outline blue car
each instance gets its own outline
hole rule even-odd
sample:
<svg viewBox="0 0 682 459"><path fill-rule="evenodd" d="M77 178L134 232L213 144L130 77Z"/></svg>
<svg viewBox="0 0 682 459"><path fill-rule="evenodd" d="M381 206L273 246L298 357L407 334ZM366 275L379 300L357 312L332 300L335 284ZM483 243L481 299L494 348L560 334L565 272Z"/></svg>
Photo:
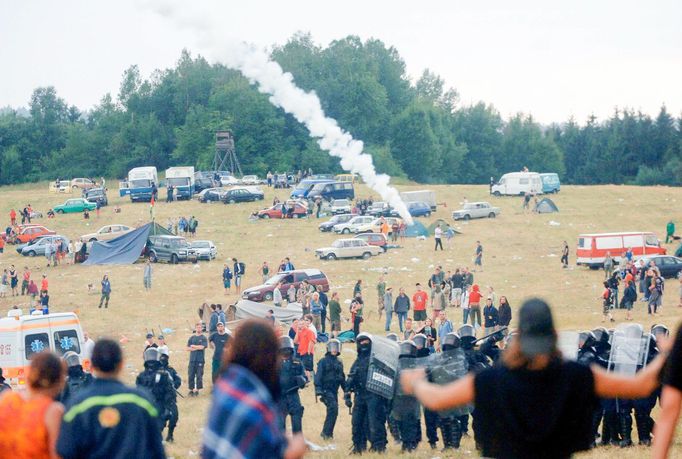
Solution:
<svg viewBox="0 0 682 459"><path fill-rule="evenodd" d="M427 217L431 215L432 210L429 204L424 202L408 202L406 204L409 212L412 217L420 217L427 216ZM400 216L396 210L392 209L390 215L396 217Z"/></svg>

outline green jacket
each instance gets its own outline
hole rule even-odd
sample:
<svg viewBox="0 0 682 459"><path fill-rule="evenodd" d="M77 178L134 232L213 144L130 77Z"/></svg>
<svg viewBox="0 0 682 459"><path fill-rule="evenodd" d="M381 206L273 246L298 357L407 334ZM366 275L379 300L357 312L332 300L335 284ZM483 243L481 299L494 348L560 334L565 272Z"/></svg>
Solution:
<svg viewBox="0 0 682 459"><path fill-rule="evenodd" d="M666 228L668 236L669 235L674 235L675 231L675 225L673 221L671 221L667 224Z"/></svg>

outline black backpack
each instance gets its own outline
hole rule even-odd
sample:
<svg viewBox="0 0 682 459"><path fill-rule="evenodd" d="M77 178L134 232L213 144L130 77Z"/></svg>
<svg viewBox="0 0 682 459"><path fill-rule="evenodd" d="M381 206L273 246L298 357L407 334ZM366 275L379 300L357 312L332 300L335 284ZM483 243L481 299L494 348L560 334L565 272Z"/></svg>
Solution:
<svg viewBox="0 0 682 459"><path fill-rule="evenodd" d="M238 264L240 272L241 275L245 275L245 264L243 262L239 262Z"/></svg>

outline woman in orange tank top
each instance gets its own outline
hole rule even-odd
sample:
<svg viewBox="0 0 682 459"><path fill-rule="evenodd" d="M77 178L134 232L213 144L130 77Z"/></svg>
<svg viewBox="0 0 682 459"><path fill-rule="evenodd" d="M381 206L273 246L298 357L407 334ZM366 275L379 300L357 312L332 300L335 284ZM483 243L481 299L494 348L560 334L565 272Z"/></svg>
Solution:
<svg viewBox="0 0 682 459"><path fill-rule="evenodd" d="M56 458L56 443L64 409L62 404L54 401L55 397L60 393L64 385L65 373L63 362L51 352L44 352L33 356L28 377L28 390L24 392L5 391L0 399L0 450L4 457L19 459L47 459Z"/></svg>

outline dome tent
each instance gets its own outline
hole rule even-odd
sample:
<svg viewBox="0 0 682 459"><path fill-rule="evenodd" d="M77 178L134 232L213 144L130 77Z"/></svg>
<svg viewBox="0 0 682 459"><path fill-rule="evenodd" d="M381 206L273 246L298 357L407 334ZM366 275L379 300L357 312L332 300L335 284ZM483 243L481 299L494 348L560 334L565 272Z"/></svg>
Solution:
<svg viewBox="0 0 682 459"><path fill-rule="evenodd" d="M558 208L552 200L548 198L544 198L536 205L535 210L538 213L552 213L559 212Z"/></svg>
<svg viewBox="0 0 682 459"><path fill-rule="evenodd" d="M461 232L454 228L455 227L443 219L439 218L427 227L427 229L430 235L434 235L435 229L439 223L441 226L441 230L446 231L448 226L451 227L455 234L462 234Z"/></svg>
<svg viewBox="0 0 682 459"><path fill-rule="evenodd" d="M405 237L414 237L425 236L425 237L429 236L429 231L420 221L414 220L412 225L408 225L405 230Z"/></svg>

